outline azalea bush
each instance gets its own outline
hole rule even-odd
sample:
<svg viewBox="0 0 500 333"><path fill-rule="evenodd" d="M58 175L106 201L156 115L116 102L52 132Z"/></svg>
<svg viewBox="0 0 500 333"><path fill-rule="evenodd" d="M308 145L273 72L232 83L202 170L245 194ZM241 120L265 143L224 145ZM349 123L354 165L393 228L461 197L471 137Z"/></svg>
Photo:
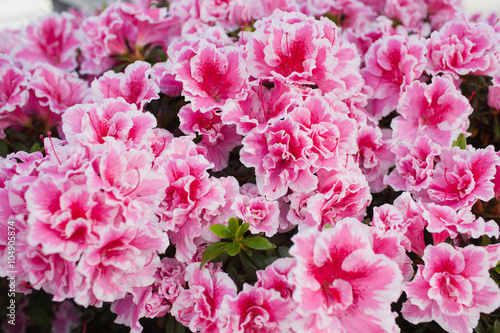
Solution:
<svg viewBox="0 0 500 333"><path fill-rule="evenodd" d="M139 1L114 3L88 14L77 10L46 16L20 30L0 31L0 187L0 277L10 277L8 256L15 252L16 326L3 321L3 331L70 332L74 331L187 332L496 332L500 326L500 151L500 18L465 15L459 0L333 0L240 0L218 1L208 0ZM8 230L15 228L15 248L8 244ZM7 295L9 280L1 279L1 290ZM2 296L1 310L4 315L7 303Z"/></svg>

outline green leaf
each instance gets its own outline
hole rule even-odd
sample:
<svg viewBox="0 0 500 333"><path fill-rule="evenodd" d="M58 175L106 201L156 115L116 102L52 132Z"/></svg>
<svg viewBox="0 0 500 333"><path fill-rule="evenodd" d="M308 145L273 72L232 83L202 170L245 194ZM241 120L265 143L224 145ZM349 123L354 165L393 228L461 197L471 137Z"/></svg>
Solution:
<svg viewBox="0 0 500 333"><path fill-rule="evenodd" d="M326 223L323 228L324 229L332 228L332 225L331 225L327 223Z"/></svg>
<svg viewBox="0 0 500 333"><path fill-rule="evenodd" d="M226 238L231 239L233 238L233 234L228 227L222 224L215 224L210 226L210 230L216 235L222 238Z"/></svg>
<svg viewBox="0 0 500 333"><path fill-rule="evenodd" d="M30 153L33 153L37 151L41 151L42 150L38 142L35 142L31 148L30 151Z"/></svg>
<svg viewBox="0 0 500 333"><path fill-rule="evenodd" d="M236 235L237 230L239 226L239 223L237 219L233 217L231 217L228 222L229 230L230 230L232 235Z"/></svg>
<svg viewBox="0 0 500 333"><path fill-rule="evenodd" d="M278 252L280 256L280 257L284 258L289 256L289 248L285 246L281 246L278 248Z"/></svg>
<svg viewBox="0 0 500 333"><path fill-rule="evenodd" d="M263 268L264 270L267 265L266 260L268 259L267 257L262 255L259 253L256 252L252 254L254 255L248 257L251 262L255 265L255 267L262 270Z"/></svg>
<svg viewBox="0 0 500 333"><path fill-rule="evenodd" d="M234 256L239 253L240 249L240 245L239 242L232 242L234 243L229 243L227 246L227 251L230 256Z"/></svg>
<svg viewBox="0 0 500 333"><path fill-rule="evenodd" d="M206 248L203 254L202 259L200 266L200 270L202 269L207 262L211 260L216 258L226 251L226 249L229 243L223 242L217 242L212 244Z"/></svg>
<svg viewBox="0 0 500 333"><path fill-rule="evenodd" d="M275 248L276 246L268 241L266 238L260 237L254 237L250 238L246 238L241 241L243 245L250 248L260 250L267 250Z"/></svg>
<svg viewBox="0 0 500 333"><path fill-rule="evenodd" d="M493 331L495 333L500 333L500 321L497 319L494 324Z"/></svg>
<svg viewBox="0 0 500 333"><path fill-rule="evenodd" d="M494 268L497 273L500 274L500 266L497 264L495 268Z"/></svg>
<svg viewBox="0 0 500 333"><path fill-rule="evenodd" d="M500 124L498 119L498 115L495 115L494 122L494 140L497 141L500 137Z"/></svg>
<svg viewBox="0 0 500 333"><path fill-rule="evenodd" d="M466 139L463 133L462 132L454 142L453 141L452 147L458 146L461 149L465 149L467 144Z"/></svg>
<svg viewBox="0 0 500 333"><path fill-rule="evenodd" d="M243 223L238 229L235 235L235 239L237 240L241 238L249 228L250 224L248 223Z"/></svg>
<svg viewBox="0 0 500 333"><path fill-rule="evenodd" d="M0 141L0 157L4 157L4 158L8 155L9 151L8 146L5 141L1 140Z"/></svg>

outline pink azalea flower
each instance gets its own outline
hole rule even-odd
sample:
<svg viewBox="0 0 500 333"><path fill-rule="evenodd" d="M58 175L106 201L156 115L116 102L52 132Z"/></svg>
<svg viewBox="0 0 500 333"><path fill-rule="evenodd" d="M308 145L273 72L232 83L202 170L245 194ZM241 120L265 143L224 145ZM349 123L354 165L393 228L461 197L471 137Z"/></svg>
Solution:
<svg viewBox="0 0 500 333"><path fill-rule="evenodd" d="M384 14L388 17L394 20L398 20L407 28L411 28L416 29L423 24L424 19L427 17L427 5L425 0L386 0L384 8Z"/></svg>
<svg viewBox="0 0 500 333"><path fill-rule="evenodd" d="M384 37L376 41L368 50L365 56L366 67L362 71L366 84L373 88L374 92L371 100L368 109L373 116L378 119L386 116L394 110L398 104L400 96L410 84L421 76L427 63L426 55L427 51L424 43L415 38L409 38L406 36L397 35Z"/></svg>
<svg viewBox="0 0 500 333"><path fill-rule="evenodd" d="M462 333L470 332L477 326L481 312L489 313L500 307L500 291L497 285L489 276L488 269L490 268L487 251L483 248L470 245L464 248L455 248L448 244L444 243L435 246L427 246L423 258L425 265L418 265L418 273L412 281L403 286L409 300L403 304L402 313L405 319L415 324L435 320L444 330Z"/></svg>
<svg viewBox="0 0 500 333"><path fill-rule="evenodd" d="M242 135L246 135L255 127L261 129L267 126L270 121L280 117L290 112L296 105L302 101L302 97L299 90L292 85L288 84L276 79L271 81L256 80L250 83L250 90L246 99L239 101L229 101L223 109L222 120L225 124L236 124L238 134Z"/></svg>
<svg viewBox="0 0 500 333"><path fill-rule="evenodd" d="M298 11L298 6L296 2L292 0L278 0L272 1L260 0L256 1L238 0L230 1L229 13L228 18L231 23L235 24L235 27L247 26L251 26L253 22L270 15L277 9L288 12Z"/></svg>
<svg viewBox="0 0 500 333"><path fill-rule="evenodd" d="M487 99L488 106L495 109L500 110L500 75L497 75L493 77L493 85L489 86L488 97L488 101Z"/></svg>
<svg viewBox="0 0 500 333"><path fill-rule="evenodd" d="M428 54L429 60L427 70L434 75L438 73L449 73L458 78L459 75L475 74L488 75L493 75L494 71L489 70L491 66L495 67L492 61L495 61L495 47L493 43L496 39L495 32L491 26L482 22L473 23L468 21L465 17L459 16L457 19L444 25L439 31L434 31L431 36L428 46Z"/></svg>
<svg viewBox="0 0 500 333"><path fill-rule="evenodd" d="M306 219L298 227L315 227L321 229L327 224L334 225L340 220L346 217L352 217L361 220L366 213L366 208L370 203L372 199L366 179L357 165L349 160L346 168L329 172L323 169L317 171L318 181L318 189L307 201Z"/></svg>
<svg viewBox="0 0 500 333"><path fill-rule="evenodd" d="M313 143L312 147L310 151L318 156L318 158L313 165L314 168L323 168L329 170L337 168L341 165L345 164L346 155L352 154L356 154L357 150L356 140L357 134L356 122L344 114L337 112L329 106L325 99L317 95L309 95L300 106L295 108L290 114L291 119L300 125L301 130L305 131Z"/></svg>
<svg viewBox="0 0 500 333"><path fill-rule="evenodd" d="M71 144L76 143L82 143L103 144L106 137L112 137L120 141L124 142L127 148L140 148L146 146L146 140L151 129L156 126L156 118L150 113L145 113L138 111L135 105L127 103L123 98L119 97L118 99L106 99L98 103L76 105L68 109L63 116L63 130L67 139Z"/></svg>
<svg viewBox="0 0 500 333"><path fill-rule="evenodd" d="M444 25L449 22L453 20L458 13L463 12L463 8L460 0L425 0L428 6L428 13L431 24L432 30L440 29Z"/></svg>
<svg viewBox="0 0 500 333"><path fill-rule="evenodd" d="M112 71L108 71L96 80L92 82L90 93L85 100L85 102L99 102L105 99L123 97L127 103L136 105L139 110L143 110L144 106L151 101L159 98L159 88L155 82L149 78L152 73L151 64L141 61L136 61L125 68L125 73L116 73Z"/></svg>
<svg viewBox="0 0 500 333"><path fill-rule="evenodd" d="M232 198L233 202L230 208L235 211L236 217L241 218L245 222L250 223L249 229L251 233L256 234L263 232L269 237L273 236L278 231L279 225L279 214L280 216L279 203L276 201L268 201L265 197L259 196L257 186L253 184L244 184L240 190L240 194L234 198Z"/></svg>
<svg viewBox="0 0 500 333"><path fill-rule="evenodd" d="M309 152L313 145L312 141L304 131L300 130L300 126L289 117L272 122L265 128L260 130L256 128L249 133L242 141L243 147L240 152L240 159L247 167L255 167L257 185L261 194L265 195L268 200L274 200L286 194L288 188L300 192L306 192L316 189L318 182L316 177L312 174L311 167L317 158L317 154L310 154Z"/></svg>
<svg viewBox="0 0 500 333"><path fill-rule="evenodd" d="M254 78L275 76L295 84L315 84L324 92L333 91L340 93L351 94L360 88L362 80L359 74L359 57L353 45L348 42L341 37L336 26L331 20L324 18L318 20L297 12L289 13L277 10L273 14L255 25L257 29L247 45L247 65L250 73Z"/></svg>
<svg viewBox="0 0 500 333"><path fill-rule="evenodd" d="M288 332L291 326L292 302L283 299L278 291L271 289L244 284L243 289L236 297L225 297L221 306L221 315L225 316L226 322L219 326L221 333L230 333L234 332L243 333L263 332L270 333L283 333Z"/></svg>
<svg viewBox="0 0 500 333"><path fill-rule="evenodd" d="M315 229L300 232L292 238L294 245L289 252L296 258L297 263L293 271L296 288L293 297L297 304L297 311L304 317L316 316L324 327L328 326L337 331L392 331L395 327L394 317L391 311L391 303L397 301L401 292L401 286L403 278L397 264L384 255L374 253L372 245L372 234L370 228L353 219L345 219L332 228L325 229L321 232Z"/></svg>
<svg viewBox="0 0 500 333"><path fill-rule="evenodd" d="M176 73L176 80L183 82L183 94L187 100L192 102L192 107L205 112L212 108L223 107L229 99L237 100L242 99L246 96L247 84L247 74L244 62L239 49L231 46L220 48L216 48L216 46L208 41L202 40L195 48L187 47L181 50L187 55L181 55L182 61L177 62L173 67L172 71Z"/></svg>
<svg viewBox="0 0 500 333"><path fill-rule="evenodd" d="M287 299L292 301L292 295L296 288L296 287L291 278L292 271L295 266L296 262L295 258L279 258L270 265L265 268L266 269L257 271L257 279L256 286L265 288L266 289L272 289L278 291L283 299Z"/></svg>
<svg viewBox="0 0 500 333"><path fill-rule="evenodd" d="M397 191L402 191L417 192L428 187L434 174L435 160L438 158L441 151L441 147L433 142L428 136L420 136L410 145L397 145L394 150L397 156L396 161L396 167L389 175L384 178L384 183L389 185Z"/></svg>
<svg viewBox="0 0 500 333"><path fill-rule="evenodd" d="M467 149L460 149L454 146L452 149L444 150L440 157L441 161L437 164L435 173L427 190L427 194L423 194L423 199L451 207L455 209L470 207L479 199L486 202L494 197L494 185L492 181L496 172L496 167L500 162L500 158L494 151L493 147L490 146L485 149L474 149L470 147Z"/></svg>
<svg viewBox="0 0 500 333"><path fill-rule="evenodd" d="M468 101L455 86L450 78L436 76L430 85L414 81L401 96L397 110L400 115L392 121L391 126L394 130L393 135L394 139L405 143L412 144L418 136L425 135L429 136L433 141L445 147L449 147L459 134L465 132L469 125L469 121L468 117L473 111Z"/></svg>
<svg viewBox="0 0 500 333"><path fill-rule="evenodd" d="M391 131L385 128L383 132L377 127L373 127L366 124L359 127L357 142L359 149L359 165L362 171L370 185L370 192L375 193L382 191L386 186L383 182L384 177L390 168L394 166L394 162L395 156L393 150L393 144L389 138L392 133Z"/></svg>
<svg viewBox="0 0 500 333"><path fill-rule="evenodd" d="M29 95L27 87L31 78L31 74L15 67L12 65L14 64L6 63L0 66L0 120L8 115L7 114L14 111L18 108L23 108L28 101ZM3 129L9 126L0 126L0 138L4 138Z"/></svg>
<svg viewBox="0 0 500 333"><path fill-rule="evenodd" d="M408 227L410 221L404 219L402 214L395 206L387 204L377 207L373 207L373 216L371 224L380 234L388 235L397 237L400 243L404 246L406 250L411 251L411 245L409 239L404 235L407 233Z"/></svg>
<svg viewBox="0 0 500 333"><path fill-rule="evenodd" d="M157 279L158 289L158 293L164 298L171 304L173 303L183 289L186 284L185 275L186 264L175 259L166 257L161 260L161 267L159 270L159 276Z"/></svg>
<svg viewBox="0 0 500 333"><path fill-rule="evenodd" d="M47 107L51 112L61 114L73 105L81 103L88 92L88 86L86 82L80 79L75 75L69 74L55 67L45 64L38 64L33 72L29 87L33 92L37 99L37 101L41 107Z"/></svg>
<svg viewBox="0 0 500 333"><path fill-rule="evenodd" d="M200 272L199 265L199 261L186 266L185 280L189 283L189 289L182 289L172 306L171 314L180 322L192 331L215 332L219 332L217 326L221 319L221 308L224 297L235 297L237 293L237 289L232 279L224 272L211 267L211 265L205 267Z"/></svg>
<svg viewBox="0 0 500 333"><path fill-rule="evenodd" d="M227 167L230 153L233 149L241 143L241 136L236 133L236 126L223 124L220 113L213 110L205 112L198 110L194 111L189 103L180 109L178 115L180 122L179 129L186 134L196 134L201 135L202 139L198 144L207 150L206 159L214 165L213 171L220 171Z"/></svg>
<svg viewBox="0 0 500 333"><path fill-rule="evenodd" d="M424 230L427 225L427 222L423 215L426 210L422 203L414 201L408 192L405 192L394 200L394 206L402 213L407 229L405 235L411 244L411 252L415 253L420 256L422 256L426 246L424 236Z"/></svg>
<svg viewBox="0 0 500 333"><path fill-rule="evenodd" d="M22 43L18 44L18 48L14 53L14 57L22 60L23 64L30 67L37 63L46 63L66 71L73 71L77 66L77 50L81 45L80 31L74 27L72 22L73 17L70 15L54 13L35 23L28 25L25 30Z"/></svg>
<svg viewBox="0 0 500 333"><path fill-rule="evenodd" d="M433 233L439 233L446 231L453 240L461 234L467 234L476 239L485 234L489 237L494 237L498 238L500 235L498 224L494 221L485 222L482 217L476 218L468 208L461 209L457 211L447 206L440 206L430 202L423 216L428 222L427 230Z"/></svg>

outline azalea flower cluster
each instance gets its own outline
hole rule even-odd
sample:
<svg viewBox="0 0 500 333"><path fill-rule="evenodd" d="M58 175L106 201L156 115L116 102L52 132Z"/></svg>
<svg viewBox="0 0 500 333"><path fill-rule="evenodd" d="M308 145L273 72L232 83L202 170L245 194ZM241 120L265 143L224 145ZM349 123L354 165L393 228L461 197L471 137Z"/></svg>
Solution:
<svg viewBox="0 0 500 333"><path fill-rule="evenodd" d="M496 213L482 216L478 205L497 204L500 196L500 157L498 137L495 145L473 146L471 120L479 107L497 116L500 108L500 27L496 18L466 17L458 1L442 0L229 1L177 0L162 8L156 0L112 4L92 15L77 11L47 16L18 31L0 31L0 138L10 142L16 133L26 131L43 133L43 152L35 145L0 158L0 226L4 232L14 222L16 231L18 291L27 294L39 289L51 294L55 303L70 300L82 307L100 307L109 302L119 324L141 333L140 319L170 316L193 332L399 332L397 320L416 324L433 321L449 332L471 332L478 325L481 313L488 314L500 308L500 288L489 272L500 260L500 204ZM226 225L232 217L249 224L247 234L266 237L286 251L253 253L269 260L251 276L228 266L228 256L201 266L205 250L222 238L211 226ZM486 95L478 102L462 87L478 78L486 80ZM69 319L55 318L55 325L73 328L78 316L67 301L58 305ZM7 276L7 237L0 239L0 276Z"/></svg>

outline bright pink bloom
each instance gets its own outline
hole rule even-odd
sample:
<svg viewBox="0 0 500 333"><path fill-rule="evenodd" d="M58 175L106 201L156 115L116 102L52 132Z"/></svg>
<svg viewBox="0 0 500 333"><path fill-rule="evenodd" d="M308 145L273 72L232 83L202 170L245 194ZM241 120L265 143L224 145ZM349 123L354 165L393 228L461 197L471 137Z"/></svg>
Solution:
<svg viewBox="0 0 500 333"><path fill-rule="evenodd" d="M240 190L241 194L231 200L233 200L231 207L235 212L237 217L250 224L249 229L251 233L256 234L263 232L269 237L273 236L278 231L280 210L279 209L279 203L276 201L268 201L265 197L259 196L257 186L253 184L244 184Z"/></svg>
<svg viewBox="0 0 500 333"><path fill-rule="evenodd" d="M224 298L221 308L221 315L227 316L226 321L220 328L220 333L252 333L256 332L275 333L283 333L288 332L292 324L291 319L291 315L293 310L291 302L282 298L277 290L270 289L244 284L243 289L236 297L228 297Z"/></svg>
<svg viewBox="0 0 500 333"><path fill-rule="evenodd" d="M489 86L488 97L488 101L487 99L488 106L495 109L500 110L500 75L497 75L493 77L493 85Z"/></svg>
<svg viewBox="0 0 500 333"><path fill-rule="evenodd" d="M294 290L295 292L296 287L291 278L291 273L296 264L295 258L279 258L270 265L266 267L263 271L261 270L257 271L257 279L256 286L265 288L266 289L273 289L279 292L282 298L291 300Z"/></svg>
<svg viewBox="0 0 500 333"><path fill-rule="evenodd" d="M397 110L400 115L392 121L391 126L394 131L393 135L394 139L405 143L412 144L418 136L427 135L436 143L448 148L460 133L465 133L469 125L469 121L468 117L473 111L466 97L456 88L451 79L443 77L436 76L430 85L414 81L401 96Z"/></svg>
<svg viewBox="0 0 500 333"><path fill-rule="evenodd" d="M27 89L27 86L31 78L30 73L17 68L11 63L6 63L0 66L0 119L8 112L14 111L18 107L23 107L27 102L29 97L29 93Z"/></svg>
<svg viewBox="0 0 500 333"><path fill-rule="evenodd" d="M192 102L193 109L199 109L204 112L216 107L223 107L228 99L243 99L246 95L246 91L248 88L246 67L240 50L235 47L229 46L221 48L216 48L216 46L208 41L202 40L195 48L189 47L184 48L181 52L187 54L179 56L183 59L174 65L172 71L176 73L176 80L183 82L183 94L187 100Z"/></svg>
<svg viewBox="0 0 500 333"><path fill-rule="evenodd" d="M151 101L159 98L159 86L149 77L152 73L151 64L141 61L136 61L125 68L125 73L116 73L112 71L108 71L96 80L92 82L90 93L85 100L85 102L99 102L105 99L123 97L127 103L136 105L139 110L143 110L144 106Z"/></svg>
<svg viewBox="0 0 500 333"><path fill-rule="evenodd" d="M464 248L455 248L445 242L436 246L427 246L423 258L425 265L419 265L417 274L412 282L405 284L404 288L409 300L403 304L402 312L405 319L415 324L435 320L444 330L462 333L470 332L477 326L481 312L489 313L500 307L500 291L497 285L490 277L488 270L490 268L487 251L483 248L470 245Z"/></svg>
<svg viewBox="0 0 500 333"><path fill-rule="evenodd" d="M299 125L288 116L283 119L273 121L264 129L255 128L242 140L243 146L240 153L241 160L247 167L255 167L257 185L261 194L266 196L267 200L274 200L286 194L288 188L300 192L307 192L316 189L318 182L311 169L317 158L316 154L310 153L313 143L306 133L300 129Z"/></svg>
<svg viewBox="0 0 500 333"><path fill-rule="evenodd" d="M217 328L218 323L221 322L221 306L224 298L229 297L235 297L237 293L237 289L235 284L231 278L224 272L211 267L211 265L206 266L200 272L199 263L198 261L187 266L185 276L185 278L189 285L189 289L182 289L172 306L171 314L180 322L192 331L213 332L219 332Z"/></svg>
<svg viewBox="0 0 500 333"><path fill-rule="evenodd" d="M80 31L75 28L72 23L73 17L70 15L54 13L36 23L27 26L24 33L24 38L18 49L14 53L14 57L22 60L26 66L31 67L37 63L46 63L66 71L73 71L77 66L77 50L81 45Z"/></svg>
<svg viewBox="0 0 500 333"><path fill-rule="evenodd" d="M462 4L460 0L425 0L428 6L428 14L431 24L433 30L439 29L445 24L451 21L455 18L457 14L463 12Z"/></svg>
<svg viewBox="0 0 500 333"><path fill-rule="evenodd" d="M289 13L277 10L272 15L255 24L256 30L247 45L247 64L250 74L256 78L276 76L289 82L299 84L316 84L321 91L351 94L360 88L362 80L359 74L359 57L354 46L342 38L336 25L330 20L323 17L319 20L297 12Z"/></svg>
<svg viewBox="0 0 500 333"><path fill-rule="evenodd" d="M373 116L378 119L386 116L394 110L398 104L401 93L405 91L406 87L421 76L427 63L426 55L427 51L425 44L417 39L404 36L397 35L380 38L368 50L365 56L366 67L361 71L366 84L373 88L374 92L371 100L368 109Z"/></svg>
<svg viewBox="0 0 500 333"><path fill-rule="evenodd" d="M461 234L465 234L469 235L473 238L478 238L485 234L489 237L493 237L498 238L500 235L498 224L494 221L485 222L482 217L476 218L468 208L461 209L457 211L447 206L441 206L430 203L427 207L427 209L423 216L428 222L427 230L433 233L439 233L446 231L453 240Z"/></svg>
<svg viewBox="0 0 500 333"><path fill-rule="evenodd" d="M389 175L384 178L384 183L389 185L397 191L407 191L415 193L428 187L434 173L435 162L441 151L441 147L435 143L427 136L420 136L410 145L397 145L394 150L397 156L396 161L396 167Z"/></svg>
<svg viewBox="0 0 500 333"><path fill-rule="evenodd" d="M127 148L139 148L144 147L147 143L146 141L149 131L156 126L156 118L150 113L145 113L138 111L135 105L127 103L123 98L119 97L118 99L105 99L99 103L75 105L67 110L63 116L63 130L69 143L87 143L100 144L104 143L106 137L113 137L118 140L124 142Z"/></svg>
<svg viewBox="0 0 500 333"><path fill-rule="evenodd" d="M449 73L458 78L459 75L475 74L486 75L492 75L496 73L490 69L495 69L495 46L494 42L496 39L495 32L491 26L483 22L469 22L464 16L460 16L455 21L447 23L438 31L434 31L431 36L428 46L428 54L429 60L427 70L434 75L438 73Z"/></svg>
<svg viewBox="0 0 500 333"><path fill-rule="evenodd" d="M380 234L388 235L397 237L400 243L404 246L406 250L411 251L411 243L405 235L407 232L410 220L404 219L402 214L395 206L387 204L383 205L378 207L373 207L373 216L371 224Z"/></svg>
<svg viewBox="0 0 500 333"><path fill-rule="evenodd" d="M232 125L226 125L222 123L220 112L216 112L213 109L206 112L198 110L194 111L189 103L179 110L178 116L180 121L179 129L186 134L196 134L201 136L201 140L198 144L207 149L206 157L208 161L214 164L213 171L220 171L227 167L230 153L233 148L241 144L241 136L236 133L236 126Z"/></svg>
<svg viewBox="0 0 500 333"><path fill-rule="evenodd" d="M427 190L427 195L423 196L423 199L428 200L457 209L471 207L479 199L486 202L494 197L494 185L492 181L496 172L496 167L500 162L500 158L494 151L492 145L484 149L474 149L470 147L467 149L460 149L457 147L443 151L440 157L441 161L437 164L435 173Z"/></svg>
<svg viewBox="0 0 500 333"><path fill-rule="evenodd" d="M86 82L80 79L74 74L69 74L55 67L45 64L38 64L33 72L29 87L33 92L37 99L38 104L42 107L47 107L51 112L58 113L62 113L72 106L81 103L88 92L88 86Z"/></svg>
<svg viewBox="0 0 500 333"><path fill-rule="evenodd" d="M415 253L420 256L422 256L426 246L424 236L424 230L428 222L424 219L423 215L425 211L425 207L419 202L415 202L407 191L394 200L394 206L403 214L403 220L406 221L407 231L405 235L411 243L411 252Z"/></svg>
<svg viewBox="0 0 500 333"><path fill-rule="evenodd" d="M395 327L394 317L391 311L391 303L397 301L401 292L401 286L403 278L397 264L384 255L374 253L372 242L372 232L370 228L353 219L345 219L332 228L325 229L321 232L315 229L310 229L293 236L294 245L289 252L296 258L297 262L293 271L296 288L292 298L298 303L297 312L305 317L317 316L324 326L329 325L334 331L350 331L354 332L365 331L379 332L384 331L392 331Z"/></svg>

